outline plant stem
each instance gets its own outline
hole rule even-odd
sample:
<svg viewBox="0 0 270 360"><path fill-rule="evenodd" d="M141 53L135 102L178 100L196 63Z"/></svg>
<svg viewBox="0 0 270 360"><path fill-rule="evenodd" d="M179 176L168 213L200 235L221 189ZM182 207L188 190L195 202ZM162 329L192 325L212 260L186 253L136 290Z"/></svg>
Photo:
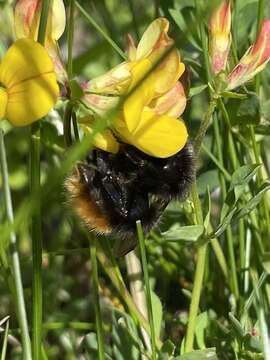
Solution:
<svg viewBox="0 0 270 360"><path fill-rule="evenodd" d="M231 226L228 226L226 230L226 235L228 250L229 258L229 262L232 276L231 280L232 290L236 299L240 298L239 297L239 289L237 273L235 256L233 240L233 236ZM230 158L232 166L235 171L238 165L238 161L232 135L230 129L230 119L224 104L221 98L218 103L225 121L226 125L228 128L228 147ZM216 129L215 136L216 141L218 146L218 151L220 159L219 160L223 162L223 156L220 141L219 139L220 133L219 129ZM222 185L223 200L225 200L227 193L225 182L223 186Z"/></svg>
<svg viewBox="0 0 270 360"><path fill-rule="evenodd" d="M95 312L96 320L96 324L98 343L98 352L99 360L104 360L105 358L104 345L104 338L101 313L99 296L98 277L97 255L96 243L96 239L94 235L90 239L90 253L92 269L92 276L94 299Z"/></svg>
<svg viewBox="0 0 270 360"><path fill-rule="evenodd" d="M73 103L70 101L68 101L68 102L65 109L64 117L63 121L64 125L64 135L65 145L67 148L72 145L71 126L72 117L73 107Z"/></svg>
<svg viewBox="0 0 270 360"><path fill-rule="evenodd" d="M188 322L187 333L185 348L185 352L192 351L195 333L196 318L198 313L200 298L202 287L206 260L207 248L207 242L199 246L198 250L196 267L194 280L194 284L192 292L192 296L190 305ZM196 156L198 156L205 135L209 125L211 119L216 107L217 103L217 98L211 98L208 109L205 115L200 127L197 135L194 141L194 147ZM191 194L194 207L196 222L198 224L203 225L203 215L201 205L199 198L197 189L196 180L195 180L192 186Z"/></svg>
<svg viewBox="0 0 270 360"><path fill-rule="evenodd" d="M32 225L31 229L32 239L32 253L33 269L32 292L32 341L32 350L34 359L41 359L42 333L42 245L41 222L41 208L40 185L40 125L38 121L31 126L30 149L30 188L31 198L35 200L35 211L32 215ZM38 35L38 42L43 45L45 41L46 33L47 21L50 3L50 0L43 0L42 5Z"/></svg>
<svg viewBox="0 0 270 360"><path fill-rule="evenodd" d="M185 352L189 352L193 350L193 346L195 331L196 320L198 312L201 292L202 288L205 266L206 261L207 247L208 245L207 242L198 247L196 268L195 272L194 283L191 300L189 312L187 332L186 340L185 345ZM201 205L198 194L196 182L195 180L192 186L192 199L194 206L195 216L197 224L203 224L203 215Z"/></svg>
<svg viewBox="0 0 270 360"><path fill-rule="evenodd" d="M32 225L31 229L32 237L32 259L33 263L32 304L32 328L32 339L33 359L39 359L41 355L41 345L42 311L42 245L41 222L41 212L40 189L40 134L39 123L36 123L31 126L31 137L30 160L30 189L31 195L35 200L35 212L32 213Z"/></svg>
<svg viewBox="0 0 270 360"><path fill-rule="evenodd" d="M16 235L13 230L10 234L10 243L12 251L11 254L11 260L12 270L14 278L15 288L15 293L17 305L18 319L19 324L21 331L21 335L23 347L23 358L26 360L32 359L31 354L31 346L28 327L27 316L25 306L24 295L20 265L19 255L18 251ZM8 170L5 147L3 130L0 128L0 158L2 175L3 191L4 200L6 212L7 219L10 225L12 225L14 221L13 209L11 195L8 180Z"/></svg>
<svg viewBox="0 0 270 360"><path fill-rule="evenodd" d="M152 305L151 296L151 292L149 278L147 261L146 254L144 238L141 223L140 221L136 221L137 231L138 236L141 255L144 276L146 291L146 296L148 315L149 320L150 324L151 339L152 351L152 360L156 360L157 356L156 351L156 340L154 322Z"/></svg>
<svg viewBox="0 0 270 360"><path fill-rule="evenodd" d="M125 54L121 49L107 34L85 10L81 6L78 2L79 1L75 1L75 4L78 9L82 14L88 21L103 37L114 49L124 60L126 59L126 55Z"/></svg>
<svg viewBox="0 0 270 360"><path fill-rule="evenodd" d="M213 114L217 104L217 99L215 98L211 98L210 101L210 103L207 111L200 126L197 136L195 137L194 144L194 150L196 155L198 156L202 143L208 128Z"/></svg>
<svg viewBox="0 0 270 360"><path fill-rule="evenodd" d="M69 81L72 77L73 71L73 63L72 50L73 46L74 30L74 11L75 7L74 0L70 0L69 10L68 27L68 36L67 34L68 40L68 52L67 71Z"/></svg>
<svg viewBox="0 0 270 360"><path fill-rule="evenodd" d="M135 249L125 256L126 265L129 282L131 295L138 309L147 320L147 310L145 293L143 283L142 268L140 260ZM151 350L151 344L149 335L143 327L141 328L142 335L146 346L148 350Z"/></svg>

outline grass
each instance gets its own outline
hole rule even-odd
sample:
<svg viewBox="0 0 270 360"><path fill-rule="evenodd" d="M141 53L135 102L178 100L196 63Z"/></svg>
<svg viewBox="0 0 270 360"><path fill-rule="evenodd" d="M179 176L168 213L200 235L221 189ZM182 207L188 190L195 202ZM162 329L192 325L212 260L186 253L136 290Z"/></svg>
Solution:
<svg viewBox="0 0 270 360"><path fill-rule="evenodd" d="M103 73L128 57L123 46L125 34L140 35L157 14L166 14L170 21L171 35L176 41L183 62L189 66L191 89L186 110L183 115L196 152L197 176L188 199L184 202L172 202L166 210L162 223L148 234L143 234L140 221L137 226L142 274L138 282L145 292L147 315L138 306L127 287L134 281L129 277L124 259L113 257L111 239L90 237L67 205L63 189L63 181L76 162L82 160L93 145L94 136L108 127L119 112L119 107L94 123L94 133L81 137L71 125L79 116L87 111L81 104L67 96L64 101L59 101L54 112L32 126L30 140L28 140L29 129L13 128L5 121L1 122L0 137L1 171L0 220L0 294L1 359L123 359L232 360L270 359L269 326L270 303L269 192L269 82L270 66L235 93L222 92L223 77L214 79L211 71L208 47L207 18L213 10L213 1L180 2L152 1L147 6L141 1L104 1L98 6L88 2L71 0L67 9L67 32L59 41L62 49L67 48L67 72L69 81L76 77L85 81ZM228 68L232 68L257 36L263 19L270 16L266 1L231 1L233 12L232 35L233 53L229 60ZM49 6L49 1L44 1L38 39L40 43L44 43ZM5 26L12 6L7 2L1 2L0 30ZM12 30L12 23L9 30L0 34L2 56ZM104 21L106 14L112 14L109 22ZM64 134L60 131L64 117ZM28 156L32 159L28 168Z"/></svg>

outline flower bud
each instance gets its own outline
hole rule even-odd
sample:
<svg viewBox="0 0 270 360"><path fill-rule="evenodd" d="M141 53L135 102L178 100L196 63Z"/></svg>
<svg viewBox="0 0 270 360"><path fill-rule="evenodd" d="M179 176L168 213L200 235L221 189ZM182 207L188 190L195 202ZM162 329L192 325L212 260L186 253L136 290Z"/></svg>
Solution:
<svg viewBox="0 0 270 360"><path fill-rule="evenodd" d="M231 15L230 2L226 0L221 3L221 4L212 15L209 22L209 42L212 73L216 75L223 70L225 70L230 49L231 41L231 35L230 31L231 27Z"/></svg>
<svg viewBox="0 0 270 360"><path fill-rule="evenodd" d="M228 85L227 90L233 89L239 86L253 78L256 74L262 70L270 59L270 19L263 21L258 37L256 41L247 51L229 75L228 78Z"/></svg>

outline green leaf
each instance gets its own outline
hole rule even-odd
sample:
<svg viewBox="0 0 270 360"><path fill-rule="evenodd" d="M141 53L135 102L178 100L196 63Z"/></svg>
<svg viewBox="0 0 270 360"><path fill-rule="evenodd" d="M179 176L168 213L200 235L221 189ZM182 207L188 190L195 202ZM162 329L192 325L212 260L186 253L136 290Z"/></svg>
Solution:
<svg viewBox="0 0 270 360"><path fill-rule="evenodd" d="M207 190L208 187L210 192L211 192L216 188L220 186L219 179L219 173L217 169L213 170L210 170L203 173L198 177L197 182L198 191L199 195L204 195Z"/></svg>
<svg viewBox="0 0 270 360"><path fill-rule="evenodd" d="M270 252L265 252L262 257L262 261L263 259L262 264L264 269L270 276Z"/></svg>
<svg viewBox="0 0 270 360"><path fill-rule="evenodd" d="M218 360L218 359L215 348L209 348L207 349L194 351L187 353L175 358L175 360Z"/></svg>
<svg viewBox="0 0 270 360"><path fill-rule="evenodd" d="M84 94L84 92L81 87L79 83L74 79L69 82L70 93L71 92L70 96L71 100L77 100L81 99L81 98Z"/></svg>
<svg viewBox="0 0 270 360"><path fill-rule="evenodd" d="M229 318L233 327L233 328L240 339L245 336L245 332L241 324L234 316L230 311L229 316Z"/></svg>
<svg viewBox="0 0 270 360"><path fill-rule="evenodd" d="M205 210L204 226L205 230L207 230L210 222L211 208L211 195L209 189L210 188L207 188L207 192L205 198L204 212Z"/></svg>
<svg viewBox="0 0 270 360"><path fill-rule="evenodd" d="M270 124L264 125L260 125L262 124L258 125L254 127L256 135L257 134L266 135L270 135Z"/></svg>
<svg viewBox="0 0 270 360"><path fill-rule="evenodd" d="M228 212L228 213L224 218L222 221L222 223L220 224L212 237L219 237L226 229L231 222L234 215L237 209L236 207L234 208L232 208L232 210Z"/></svg>
<svg viewBox="0 0 270 360"><path fill-rule="evenodd" d="M260 189L257 194L246 203L237 213L234 220L238 220L243 217L245 216L255 209L262 200L263 197L266 191L268 191L270 188L270 184L268 183L264 183L260 188Z"/></svg>
<svg viewBox="0 0 270 360"><path fill-rule="evenodd" d="M245 190L246 186L261 166L256 164L251 164L242 166L235 171L232 175L230 186L224 203L222 207L220 219L220 223L223 223L224 218L226 217L231 209L234 208L237 202Z"/></svg>
<svg viewBox="0 0 270 360"><path fill-rule="evenodd" d="M247 97L241 101L238 99L230 99L227 104L226 108L227 108L230 120L232 125L246 125L250 124L255 125L259 124L261 116L259 97L254 93L248 93Z"/></svg>
<svg viewBox="0 0 270 360"><path fill-rule="evenodd" d="M161 302L159 298L154 291L151 290L151 298L153 313L153 318L154 324L155 334L158 338L160 336L162 323L163 311Z"/></svg>
<svg viewBox="0 0 270 360"><path fill-rule="evenodd" d="M204 91L208 86L207 84L203 84L205 85L201 85L190 88L189 93L189 99L192 98L192 97L197 95Z"/></svg>
<svg viewBox="0 0 270 360"><path fill-rule="evenodd" d="M204 226L202 225L181 226L179 224L175 224L175 226L174 226L167 231L161 234L165 241L197 241L203 233L204 231Z"/></svg>
<svg viewBox="0 0 270 360"><path fill-rule="evenodd" d="M163 344L160 350L160 356L162 360L164 359L168 359L174 355L175 350L175 346L171 340L166 340Z"/></svg>
<svg viewBox="0 0 270 360"><path fill-rule="evenodd" d="M206 348L205 341L205 332L208 325L208 316L207 312L203 312L197 316L196 323L195 333L196 339L198 346L200 349L204 349Z"/></svg>
<svg viewBox="0 0 270 360"><path fill-rule="evenodd" d="M140 338L135 325L130 317L126 314L122 317L117 316L115 311L112 314L113 325L112 328L113 351L114 357L120 360L130 359L134 360L139 359L139 344L138 342Z"/></svg>
<svg viewBox="0 0 270 360"><path fill-rule="evenodd" d="M247 98L247 94L236 93L236 92L235 92L226 91L222 92L221 96L227 98L239 99L243 99Z"/></svg>
<svg viewBox="0 0 270 360"><path fill-rule="evenodd" d="M247 165L244 165L239 168L232 174L232 178L230 186L229 191L234 191L235 197L235 202L239 199L242 194L243 194L245 187L253 177L259 169L262 166L259 164L251 164Z"/></svg>

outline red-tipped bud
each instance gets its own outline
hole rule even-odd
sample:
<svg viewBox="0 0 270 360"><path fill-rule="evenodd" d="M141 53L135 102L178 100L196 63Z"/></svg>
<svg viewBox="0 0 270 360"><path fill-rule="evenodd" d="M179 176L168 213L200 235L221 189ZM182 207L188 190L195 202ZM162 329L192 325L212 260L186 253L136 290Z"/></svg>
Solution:
<svg viewBox="0 0 270 360"><path fill-rule="evenodd" d="M247 51L240 61L231 72L228 77L228 85L227 89L230 90L235 88L250 80L251 79L266 66L267 63L270 59L270 19L263 21L258 37L256 41Z"/></svg>
<svg viewBox="0 0 270 360"><path fill-rule="evenodd" d="M209 25L209 46L212 72L216 75L220 72L226 68L227 61L230 49L231 41L231 32L230 34L231 26L231 10L229 1L223 1L220 5L215 11L210 18Z"/></svg>

